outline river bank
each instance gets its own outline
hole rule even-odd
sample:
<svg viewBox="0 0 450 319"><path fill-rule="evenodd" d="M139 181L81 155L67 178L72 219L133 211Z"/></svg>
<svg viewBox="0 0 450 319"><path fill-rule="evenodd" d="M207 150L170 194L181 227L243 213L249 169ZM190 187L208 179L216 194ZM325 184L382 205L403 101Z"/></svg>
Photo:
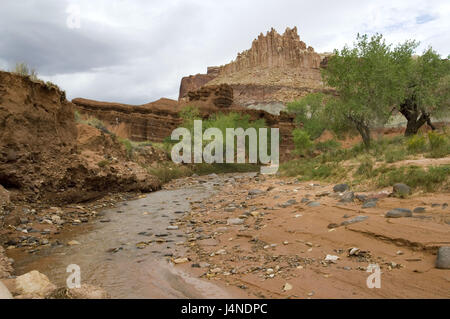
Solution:
<svg viewBox="0 0 450 319"><path fill-rule="evenodd" d="M50 243L38 249L26 246L7 249L8 255L14 258L17 275L36 269L45 274L58 286L64 286L67 277L66 268L69 264L80 264L83 282L102 287L114 298L448 298L450 289L450 270L435 268L438 247L450 245L448 228L450 223L447 194L414 194L406 199L389 197L392 188L369 193L357 192L348 198L349 191L335 192L332 185L316 182L299 182L293 178L270 177L252 173L196 176L174 180L166 185L159 191L113 203L106 201L92 206L97 216L77 226L64 227L57 233L48 234ZM367 288L368 264L377 264L381 271L381 288ZM414 211L411 217L385 218L386 212L395 208L404 208Z"/></svg>

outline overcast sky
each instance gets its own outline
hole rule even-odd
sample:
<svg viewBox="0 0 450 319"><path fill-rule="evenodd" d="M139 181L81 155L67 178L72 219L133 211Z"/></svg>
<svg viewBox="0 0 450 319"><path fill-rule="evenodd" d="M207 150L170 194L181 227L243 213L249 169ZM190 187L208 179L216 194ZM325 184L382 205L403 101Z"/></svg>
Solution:
<svg viewBox="0 0 450 319"><path fill-rule="evenodd" d="M226 64L236 57L237 53L250 47L252 41L261 32L265 33L273 26L280 34L288 27L297 26L302 40L319 52L331 51L346 44L352 44L357 33L382 33L390 42L397 43L409 39L420 40L419 54L430 45L443 56L450 54L450 1L383 0L379 1L361 0L340 1L282 0L273 1L243 0L210 1L206 0L80 0L0 0L0 69L11 69L16 62L25 62L37 70L41 78L54 82L66 91L69 99L80 97L133 104L142 104L164 97L177 99L181 77L206 71L207 66Z"/></svg>

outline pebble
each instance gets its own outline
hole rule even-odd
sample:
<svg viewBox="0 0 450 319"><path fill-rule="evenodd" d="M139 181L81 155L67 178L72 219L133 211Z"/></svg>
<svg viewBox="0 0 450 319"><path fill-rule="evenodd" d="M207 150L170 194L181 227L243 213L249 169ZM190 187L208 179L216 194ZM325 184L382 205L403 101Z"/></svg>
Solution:
<svg viewBox="0 0 450 319"><path fill-rule="evenodd" d="M400 208L395 208L395 209L388 211L385 215L386 218L396 218L407 217L411 217L412 215L412 211L408 209Z"/></svg>
<svg viewBox="0 0 450 319"><path fill-rule="evenodd" d="M315 201L311 201L313 202L310 202L306 205L309 207L316 207L320 206L320 203Z"/></svg>
<svg viewBox="0 0 450 319"><path fill-rule="evenodd" d="M180 264L185 263L189 261L188 258L184 257L185 258L178 258L173 260L174 263L176 264Z"/></svg>
<svg viewBox="0 0 450 319"><path fill-rule="evenodd" d="M364 221L368 219L368 216L366 216L360 215L348 220L341 222L341 226L345 226L351 224Z"/></svg>
<svg viewBox="0 0 450 319"><path fill-rule="evenodd" d="M179 227L175 225L171 225L166 228L168 230L178 230L179 228Z"/></svg>
<svg viewBox="0 0 450 319"><path fill-rule="evenodd" d="M80 242L76 241L77 240L72 240L71 242L70 240L67 244L70 246L76 245L80 245Z"/></svg>
<svg viewBox="0 0 450 319"><path fill-rule="evenodd" d="M425 207L416 207L415 209L414 207L413 213L423 213L427 210L426 209Z"/></svg>
<svg viewBox="0 0 450 319"><path fill-rule="evenodd" d="M293 286L291 284L287 283L285 283L284 287L283 285L283 290L286 291L292 290L293 288Z"/></svg>
<svg viewBox="0 0 450 319"><path fill-rule="evenodd" d="M344 192L349 189L349 188L348 184L344 184L346 183L342 184L338 184L333 187L333 191L336 192L340 192L340 193Z"/></svg>
<svg viewBox="0 0 450 319"><path fill-rule="evenodd" d="M411 188L407 185L402 183L398 183L393 185L393 193L396 197L397 196L403 197L408 195L411 194Z"/></svg>
<svg viewBox="0 0 450 319"><path fill-rule="evenodd" d="M242 225L244 222L244 220L240 218L230 218L227 220L227 224L230 225Z"/></svg>
<svg viewBox="0 0 450 319"><path fill-rule="evenodd" d="M443 246L445 247L440 247L437 254L436 264L436 268L443 269L450 269L450 246Z"/></svg>
<svg viewBox="0 0 450 319"><path fill-rule="evenodd" d="M248 194L249 195L253 196L258 195L264 193L264 191L257 189L253 189L249 191Z"/></svg>
<svg viewBox="0 0 450 319"><path fill-rule="evenodd" d="M375 201L369 201L365 202L362 206L362 208L375 208L377 206L377 202Z"/></svg>

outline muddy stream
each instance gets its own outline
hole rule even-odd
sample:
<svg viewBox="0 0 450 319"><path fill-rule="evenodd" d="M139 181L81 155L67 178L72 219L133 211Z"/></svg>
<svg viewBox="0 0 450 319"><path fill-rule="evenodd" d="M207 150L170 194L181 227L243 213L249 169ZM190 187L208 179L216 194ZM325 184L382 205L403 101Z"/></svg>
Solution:
<svg viewBox="0 0 450 319"><path fill-rule="evenodd" d="M225 298L230 297L225 290L207 281L192 275L169 262L170 256L183 256L185 246L175 244L186 240L182 230L167 230L168 226L190 209L190 203L203 200L218 191L217 182L221 177L217 177L197 186L191 186L173 190L163 190L148 194L144 198L120 203L114 208L100 211L98 219L70 231L66 231L57 237L62 244L75 240L79 245L42 248L39 252L32 254L18 251L10 256L15 259L15 268L18 275L33 270L37 270L47 275L49 279L60 287L65 286L69 275L66 271L68 265L73 264L79 265L81 270L81 282L103 287L114 298ZM154 241L142 249L138 249L136 243Z"/></svg>

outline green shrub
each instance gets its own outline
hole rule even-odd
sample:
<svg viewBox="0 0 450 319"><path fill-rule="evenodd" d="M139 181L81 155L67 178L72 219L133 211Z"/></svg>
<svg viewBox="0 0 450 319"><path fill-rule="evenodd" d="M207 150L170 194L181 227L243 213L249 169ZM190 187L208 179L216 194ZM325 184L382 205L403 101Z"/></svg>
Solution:
<svg viewBox="0 0 450 319"><path fill-rule="evenodd" d="M441 166L433 166L426 169L420 167L412 166L407 167L389 168L389 170L383 174L380 174L378 181L378 186L383 187L391 186L397 183L404 183L413 188L420 188L430 192L435 191L438 187L447 182L450 172L450 165L445 165Z"/></svg>
<svg viewBox="0 0 450 319"><path fill-rule="evenodd" d="M324 107L326 100L326 96L322 93L312 93L298 100L287 104L287 108L288 112L295 114L295 120L297 124L301 125L302 129L306 131L313 140L319 137L325 129L327 125L326 122L326 118L324 114Z"/></svg>
<svg viewBox="0 0 450 319"><path fill-rule="evenodd" d="M374 174L373 162L369 157L365 157L361 162L360 166L358 168L355 173L356 175L363 176L367 178L369 178L373 176Z"/></svg>
<svg viewBox="0 0 450 319"><path fill-rule="evenodd" d="M406 156L406 151L402 149L392 149L394 150L387 151L384 155L385 160L387 163L391 163L404 160Z"/></svg>
<svg viewBox="0 0 450 319"><path fill-rule="evenodd" d="M409 153L413 154L423 152L426 150L426 140L424 136L420 135L417 134L409 138L406 142L407 149Z"/></svg>
<svg viewBox="0 0 450 319"><path fill-rule="evenodd" d="M322 152L328 152L336 150L340 148L341 144L337 141L335 139L331 139L323 142L316 142L314 146L316 150L318 150Z"/></svg>
<svg viewBox="0 0 450 319"><path fill-rule="evenodd" d="M311 140L309 134L304 130L295 128L292 132L294 145L295 147L295 151L297 154L304 155L308 154L311 150L313 146L313 142Z"/></svg>
<svg viewBox="0 0 450 319"><path fill-rule="evenodd" d="M447 156L445 155L450 154L450 144L447 137L443 134L441 134L433 132L429 132L428 135L429 142L430 148L430 156L435 158Z"/></svg>

